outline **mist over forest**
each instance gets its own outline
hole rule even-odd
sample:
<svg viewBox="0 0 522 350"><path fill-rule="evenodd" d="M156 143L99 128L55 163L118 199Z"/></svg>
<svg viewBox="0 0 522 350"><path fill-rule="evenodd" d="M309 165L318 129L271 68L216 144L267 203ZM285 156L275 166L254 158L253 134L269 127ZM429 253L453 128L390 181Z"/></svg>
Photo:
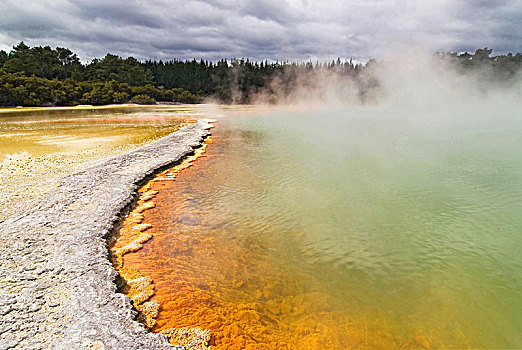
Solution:
<svg viewBox="0 0 522 350"><path fill-rule="evenodd" d="M433 83L445 88L487 94L491 91L504 91L520 95L522 78L521 71L522 53L492 56L492 48L477 49L474 53L436 52L431 58L409 53L378 60L372 59L364 64L338 59L327 62L286 62L253 61L246 59L222 59L216 62L200 60L140 61L132 57L124 58L111 54L83 65L77 55L68 48L44 46L30 47L20 41L10 52L0 51L0 106L71 106L81 104L98 105L124 103L152 104L157 102L176 103L193 103L212 102L228 104L286 104L315 101L349 103L364 105L377 105L403 87L421 89Z"/></svg>

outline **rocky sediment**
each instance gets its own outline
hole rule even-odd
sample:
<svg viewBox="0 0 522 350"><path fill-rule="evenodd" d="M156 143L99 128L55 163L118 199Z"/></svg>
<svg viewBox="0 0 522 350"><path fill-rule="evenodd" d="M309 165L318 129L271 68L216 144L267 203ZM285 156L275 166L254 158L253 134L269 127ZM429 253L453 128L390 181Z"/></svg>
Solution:
<svg viewBox="0 0 522 350"><path fill-rule="evenodd" d="M62 179L58 188L54 189L37 201L32 209L17 217L9 219L0 224L0 349L18 348L35 349L171 349L166 336L149 333L143 324L136 321L137 314L127 296L117 293L115 281L118 275L109 261L107 239L120 219L120 214L133 200L140 183L158 170L176 163L200 144L212 126L208 121L201 119L158 141L120 156L107 159Z"/></svg>

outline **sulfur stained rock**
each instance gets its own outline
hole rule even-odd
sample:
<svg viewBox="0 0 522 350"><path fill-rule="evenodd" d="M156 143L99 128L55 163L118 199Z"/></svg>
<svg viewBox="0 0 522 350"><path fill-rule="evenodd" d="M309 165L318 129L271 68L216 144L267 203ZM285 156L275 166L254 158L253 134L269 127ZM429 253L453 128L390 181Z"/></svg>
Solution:
<svg viewBox="0 0 522 350"><path fill-rule="evenodd" d="M143 212L156 206L151 200L160 192L155 189L151 189L151 184L155 181L170 180L182 170L199 157L202 156L207 144L208 140L200 148L195 151L195 155L187 158L182 162L173 168L162 173L140 189L140 196L137 202L137 206L127 215L122 227L118 238L111 248L113 265L127 283L127 287L124 292L130 297L139 313L138 320L144 324L150 329L155 326L160 304L157 300L149 300L154 294L154 285L152 279L147 276L143 276L137 269L128 269L124 267L124 255L141 249L144 243L151 239L153 235L148 229L153 226L143 222L144 218ZM185 333L172 330L169 334L175 334L175 339L173 344L178 344L183 343L181 334L203 334L201 329L197 328L198 332L194 333L195 327L192 332ZM202 303L208 304L209 296L205 291L194 294L195 299ZM192 318L204 318L203 309L190 314ZM198 349L204 347L198 346L191 346L191 348ZM185 311L185 316L188 316L189 312Z"/></svg>
<svg viewBox="0 0 522 350"><path fill-rule="evenodd" d="M138 212L134 212L134 211L130 213L126 219L127 222L131 222L134 224L138 224L142 222L144 218L143 214Z"/></svg>
<svg viewBox="0 0 522 350"><path fill-rule="evenodd" d="M132 230L136 231L141 232L151 227L152 227L152 225L145 223L141 223L143 224L137 224L132 227Z"/></svg>
<svg viewBox="0 0 522 350"><path fill-rule="evenodd" d="M148 201L153 198L157 195L159 191L157 190L148 190L144 192L143 192L141 196L140 197L140 201Z"/></svg>
<svg viewBox="0 0 522 350"><path fill-rule="evenodd" d="M156 317L158 316L160 304L156 299L152 301L148 301L141 304L136 307L136 308L140 313L138 320L145 324L147 328L152 329L156 323Z"/></svg>
<svg viewBox="0 0 522 350"><path fill-rule="evenodd" d="M155 207L155 204L152 202L143 202L145 203L140 203L134 210L134 212L139 213L143 212L144 211Z"/></svg>
<svg viewBox="0 0 522 350"><path fill-rule="evenodd" d="M130 287L127 294L133 301L135 305L137 305L149 299L154 293L154 286L150 277L146 276L131 280L128 280L127 283Z"/></svg>
<svg viewBox="0 0 522 350"><path fill-rule="evenodd" d="M144 217L143 216L142 212L149 207L153 207L154 203L150 202L145 203L140 195L137 207L128 215L121 230L118 238L111 248L113 264L118 271L123 265L123 257L126 253L137 251L142 248L142 245L152 238L152 233L148 232L143 232L152 227L147 223L142 223ZM157 194L157 191L147 191L147 201L154 197L153 196ZM143 205L148 203L148 207Z"/></svg>
<svg viewBox="0 0 522 350"><path fill-rule="evenodd" d="M211 349L208 344L210 340L212 333L210 330L204 330L198 327L183 327L181 328L172 328L161 331L160 334L164 334L169 338L169 342L174 345L180 345L184 347L188 350L204 350Z"/></svg>

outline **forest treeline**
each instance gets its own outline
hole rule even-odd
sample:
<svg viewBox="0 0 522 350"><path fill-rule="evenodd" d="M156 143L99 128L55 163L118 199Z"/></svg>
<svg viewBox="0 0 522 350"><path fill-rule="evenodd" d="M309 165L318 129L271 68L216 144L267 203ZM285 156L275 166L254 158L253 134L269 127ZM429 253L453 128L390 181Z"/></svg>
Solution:
<svg viewBox="0 0 522 350"><path fill-rule="evenodd" d="M317 77L329 77L349 82L362 102L372 98L379 87L378 77L371 73L378 62L372 59L364 65L338 59L327 63L266 62L258 62L242 59L221 60L217 62L191 60L149 61L141 62L131 57L123 58L110 54L83 65L78 56L69 49L58 47L54 49L48 46L30 47L21 42L8 53L0 50L0 106L68 106L82 104L96 105L131 102L148 105L157 101L188 103L201 103L208 97L222 103L253 103L262 97L264 102L275 103L290 98L297 88L308 87L310 92L325 81ZM509 82L516 77L522 63L521 53L490 57L492 49L477 49L474 54L459 54L450 52L433 54L434 60L455 66L461 74L480 71L488 81Z"/></svg>
<svg viewBox="0 0 522 350"><path fill-rule="evenodd" d="M493 84L500 84L507 86L521 79L522 55L521 53L494 56L490 57L493 50L487 48L477 49L473 55L467 52L460 54L453 52L434 52L433 58L437 64L443 65L450 65L454 68L461 74L475 74L484 85Z"/></svg>

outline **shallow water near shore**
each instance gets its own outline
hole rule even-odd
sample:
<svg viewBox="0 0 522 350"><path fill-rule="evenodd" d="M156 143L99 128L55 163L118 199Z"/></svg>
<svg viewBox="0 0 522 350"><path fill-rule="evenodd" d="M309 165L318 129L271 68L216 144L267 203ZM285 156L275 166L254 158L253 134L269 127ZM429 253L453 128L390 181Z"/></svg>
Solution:
<svg viewBox="0 0 522 350"><path fill-rule="evenodd" d="M16 216L27 210L30 202L57 185L60 178L66 176L76 167L107 157L119 155L165 136L181 127L185 123L204 114L207 107L202 105L190 106L185 105L165 106L89 106L45 108L20 108L0 109L0 222L9 217Z"/></svg>
<svg viewBox="0 0 522 350"><path fill-rule="evenodd" d="M160 190L155 199L156 207L145 212L145 222L152 225L153 238L139 251L125 256L125 267L136 268L153 279L161 307L155 331L171 327L200 327L214 330L213 346L217 349L269 348L276 349L415 348L522 348L522 236L522 127L520 103L494 104L467 107L465 112L448 107L435 110L412 110L407 114L380 109L364 110L349 108L317 113L289 113L220 119L205 158L180 174L175 181L156 181L151 186Z"/></svg>
<svg viewBox="0 0 522 350"><path fill-rule="evenodd" d="M25 108L0 110L0 160L25 154L29 156L39 156L54 153L72 153L95 149L107 150L119 147L132 148L162 137L178 129L184 117L191 119L198 115L198 107L186 106L110 106L106 107L72 107L50 108Z"/></svg>

